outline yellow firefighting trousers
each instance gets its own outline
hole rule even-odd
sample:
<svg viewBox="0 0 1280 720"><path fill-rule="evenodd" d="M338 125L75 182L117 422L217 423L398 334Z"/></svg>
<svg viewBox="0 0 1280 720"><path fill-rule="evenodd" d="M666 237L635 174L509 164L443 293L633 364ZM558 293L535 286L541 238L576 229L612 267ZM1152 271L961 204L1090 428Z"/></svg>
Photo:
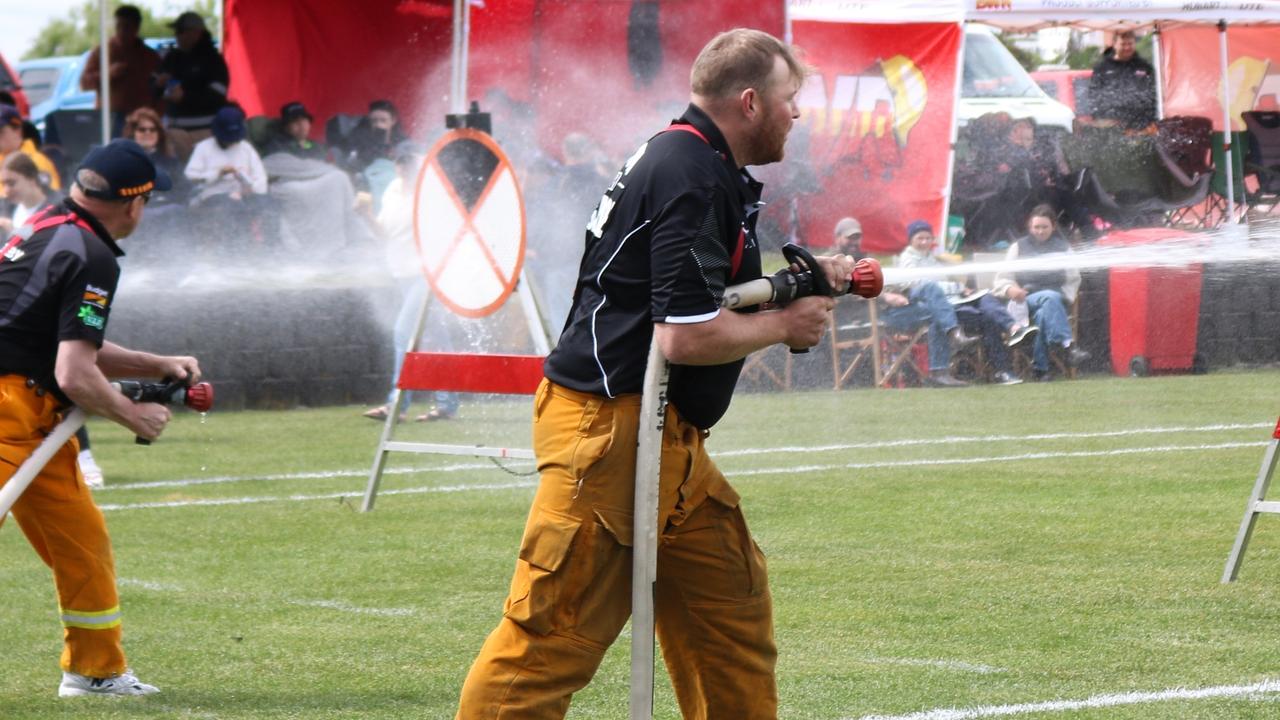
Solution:
<svg viewBox="0 0 1280 720"><path fill-rule="evenodd" d="M57 452L12 508L12 514L40 558L53 570L64 631L64 647L61 658L61 669L93 677L111 677L126 670L112 548L102 512L97 508L77 466L78 442L73 438ZM0 487L8 481L15 471L62 419L56 399L19 375L0 375Z"/></svg>
<svg viewBox="0 0 1280 720"><path fill-rule="evenodd" d="M458 720L532 720L564 717L573 693L585 686L630 615L633 484L640 396L605 398L573 391L544 380L535 397L533 442L541 478L523 536L503 618L485 642L463 685ZM776 717L775 646L764 556L751 538L739 506L739 498L704 450L705 435L668 408L662 446L655 621L667 668L684 717L747 720Z"/></svg>

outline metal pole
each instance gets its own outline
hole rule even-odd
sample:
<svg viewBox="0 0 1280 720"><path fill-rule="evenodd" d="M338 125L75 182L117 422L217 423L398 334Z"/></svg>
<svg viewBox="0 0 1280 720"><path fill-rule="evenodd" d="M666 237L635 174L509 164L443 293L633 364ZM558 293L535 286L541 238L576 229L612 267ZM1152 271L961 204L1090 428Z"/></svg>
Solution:
<svg viewBox="0 0 1280 720"><path fill-rule="evenodd" d="M958 107L961 100L961 92L963 81L963 75L965 44L964 23L957 23L960 30L960 41L957 56L951 112L950 132L946 174L943 192L943 202L942 225L944 234L943 247L951 252L949 245L950 239L947 235L949 231L949 213L951 201L953 176L955 164L956 148L958 137Z"/></svg>
<svg viewBox="0 0 1280 720"><path fill-rule="evenodd" d="M1225 20L1220 20L1218 24L1219 36L1220 63L1222 78L1222 97L1224 166L1226 174L1227 208L1227 222L1234 222L1235 215L1233 154L1232 132L1233 128L1231 120L1230 103L1231 94L1229 73L1227 27Z"/></svg>
<svg viewBox="0 0 1280 720"><path fill-rule="evenodd" d="M644 380L638 436L634 500L631 668L630 693L630 720L649 720L653 714L654 664L654 586L656 578L659 486L661 474L661 451L667 401L669 366L655 337L651 342Z"/></svg>
<svg viewBox="0 0 1280 720"><path fill-rule="evenodd" d="M466 110L464 81L462 79L465 61L463 48L464 42L464 27L467 21L464 16L467 12L468 0L453 0L453 17L451 59L450 114L462 114Z"/></svg>
<svg viewBox="0 0 1280 720"><path fill-rule="evenodd" d="M100 70L99 88L101 135L102 144L105 145L110 142L111 136L110 86L109 88L110 70L107 26L108 14L108 5L107 0L99 0L100 30L99 34L100 44L99 56Z"/></svg>
<svg viewBox="0 0 1280 720"><path fill-rule="evenodd" d="M1155 71L1156 97L1156 105L1157 119L1164 119L1165 115L1164 111L1163 90L1163 55L1161 43L1161 32L1159 24L1157 22L1154 27L1153 38L1153 64Z"/></svg>
<svg viewBox="0 0 1280 720"><path fill-rule="evenodd" d="M62 448L85 422L86 418L85 412L78 407L71 410L64 418L0 489L0 519L4 518L13 505L58 450Z"/></svg>

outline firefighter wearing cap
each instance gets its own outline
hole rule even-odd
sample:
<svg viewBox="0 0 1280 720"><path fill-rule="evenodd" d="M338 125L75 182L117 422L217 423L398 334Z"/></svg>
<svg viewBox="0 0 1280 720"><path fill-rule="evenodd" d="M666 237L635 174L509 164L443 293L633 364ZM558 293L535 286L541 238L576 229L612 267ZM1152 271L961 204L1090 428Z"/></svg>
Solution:
<svg viewBox="0 0 1280 720"><path fill-rule="evenodd" d="M116 242L136 229L151 191L169 189L169 177L156 170L143 149L131 140L118 140L90 152L77 171L67 200L41 213L0 246L0 485L4 484L56 426L71 404L116 422L143 438L155 439L171 417L164 405L131 402L109 385L107 376L167 377L197 381L201 372L193 357L156 355L130 350L104 340L110 308L115 300L121 250ZM40 557L53 571L64 632L60 695L138 695L156 692L156 687L141 682L128 670L121 642L121 618L111 545L105 522L76 466L77 444L73 439L61 448L12 507L13 516Z"/></svg>
<svg viewBox="0 0 1280 720"><path fill-rule="evenodd" d="M634 477L643 374L652 340L672 363L661 461L655 613L657 632L675 692L685 718L775 719L777 705L772 610L763 556L750 535L735 491L708 456L704 441L728 407L746 354L781 342L800 349L817 344L830 318L832 297L805 297L776 312L732 312L719 308L726 287L762 276L755 229L762 187L743 168L778 161L798 110L795 99L806 71L786 45L762 31L739 29L718 35L700 53L691 72L692 102L681 119L640 147L621 169L588 223L583 257L568 322L545 366L546 378L535 395L533 440L541 477L524 532L502 617L482 648L463 686L457 718L562 718L573 694L586 685L630 615ZM844 257L821 260L834 288L845 289L854 263Z"/></svg>

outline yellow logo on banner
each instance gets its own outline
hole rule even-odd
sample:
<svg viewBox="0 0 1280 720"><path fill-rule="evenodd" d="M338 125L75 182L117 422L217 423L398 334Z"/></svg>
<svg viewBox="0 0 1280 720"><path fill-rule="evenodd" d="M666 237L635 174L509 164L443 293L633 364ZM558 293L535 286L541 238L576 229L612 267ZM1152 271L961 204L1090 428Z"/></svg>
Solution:
<svg viewBox="0 0 1280 720"><path fill-rule="evenodd" d="M911 59L900 54L875 64L859 75L836 75L829 95L824 77L818 74L812 76L798 99L803 118L810 122L814 134L860 139L870 135L878 139L891 132L900 149L906 146L909 134L922 117L928 100L928 86L924 75Z"/></svg>

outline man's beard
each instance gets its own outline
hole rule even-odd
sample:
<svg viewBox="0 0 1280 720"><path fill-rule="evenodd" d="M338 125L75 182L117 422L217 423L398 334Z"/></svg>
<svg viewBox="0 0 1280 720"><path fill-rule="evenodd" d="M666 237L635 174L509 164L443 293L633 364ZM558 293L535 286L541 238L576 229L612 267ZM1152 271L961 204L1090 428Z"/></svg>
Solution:
<svg viewBox="0 0 1280 720"><path fill-rule="evenodd" d="M779 162L784 158L786 141L790 126L781 125L775 122L775 111L766 111L761 118L761 126L758 133L754 136L750 148L750 156L744 164L761 165Z"/></svg>

